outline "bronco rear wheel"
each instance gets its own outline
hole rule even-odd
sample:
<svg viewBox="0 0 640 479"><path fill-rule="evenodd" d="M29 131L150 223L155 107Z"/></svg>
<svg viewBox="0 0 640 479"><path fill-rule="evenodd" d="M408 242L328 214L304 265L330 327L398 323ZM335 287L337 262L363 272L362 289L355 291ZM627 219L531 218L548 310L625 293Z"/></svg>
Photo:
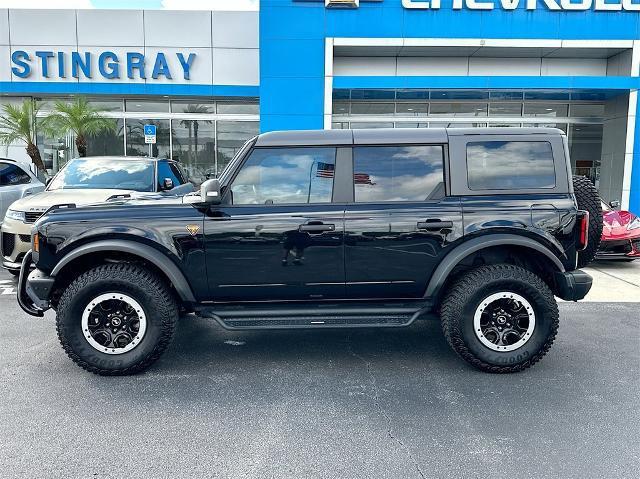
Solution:
<svg viewBox="0 0 640 479"><path fill-rule="evenodd" d="M458 279L443 300L441 311L441 321L444 334L449 344L465 361L482 370L494 373L507 373L520 371L534 364L544 356L555 339L559 321L558 308L553 294L544 281L530 271L515 265L502 264L482 266L469 272Z"/></svg>
<svg viewBox="0 0 640 479"><path fill-rule="evenodd" d="M70 284L62 294L58 305L56 321L59 340L70 358L85 370L101 375L125 375L142 371L156 361L166 349L172 339L178 317L178 305L166 284L154 273L140 266L122 263L101 265L81 275Z"/></svg>

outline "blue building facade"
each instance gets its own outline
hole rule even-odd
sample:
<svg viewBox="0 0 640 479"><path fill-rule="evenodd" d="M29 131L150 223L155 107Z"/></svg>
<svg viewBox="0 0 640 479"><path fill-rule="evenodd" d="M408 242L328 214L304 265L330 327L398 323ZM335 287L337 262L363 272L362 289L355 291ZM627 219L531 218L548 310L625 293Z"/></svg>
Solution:
<svg viewBox="0 0 640 479"><path fill-rule="evenodd" d="M262 130L341 127L356 124L400 126L396 119L408 110L398 107L401 98L417 104L421 101L440 106L446 99L451 114L442 108L422 110L423 116L414 115L413 122L402 122L402 126L474 124L504 124L504 116L497 123L490 122L492 103L499 109L515 101L524 103L520 124L538 124L539 109L533 108L535 117L526 113L527 102L566 102L578 112L591 102L605 105L600 150L587 166L580 167L581 151L593 150L591 142L573 149L576 172L589 171L607 199L618 199L638 212L640 203L640 124L634 120L638 113L640 14L640 2L562 1L507 2L496 0L423 2L394 0L359 2L357 8L327 8L324 1L262 0L260 16L260 101ZM472 109L456 108L456 103L488 104L487 123L484 112L471 118ZM376 107L370 109L375 121L365 122L367 100ZM393 113L380 105L393 100L397 103ZM571 132L577 139L586 128L575 128ZM508 110L511 121L517 109Z"/></svg>
<svg viewBox="0 0 640 479"><path fill-rule="evenodd" d="M551 126L567 131L575 173L590 176L606 200L620 200L624 207L640 213L640 127L637 93L640 86L640 0L261 0L260 12L196 12L120 10L0 10L0 103L33 98L45 112L54 100L85 94L118 122L119 133L94 140L91 153L136 155L145 150L140 125L153 122L158 128L157 154L180 159L196 179L221 170L245 140L261 131L319 128L412 128L474 126ZM39 134L38 145L53 170L74 154L72 138L50 139ZM25 158L23 148L16 144L10 153Z"/></svg>

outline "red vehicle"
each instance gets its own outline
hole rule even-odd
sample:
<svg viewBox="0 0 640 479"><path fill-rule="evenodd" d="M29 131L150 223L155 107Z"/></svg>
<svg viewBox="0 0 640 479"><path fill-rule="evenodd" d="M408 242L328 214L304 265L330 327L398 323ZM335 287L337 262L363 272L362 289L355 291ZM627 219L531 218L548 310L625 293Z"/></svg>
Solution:
<svg viewBox="0 0 640 479"><path fill-rule="evenodd" d="M616 260L623 260L630 261L640 257L640 218L632 213L627 211L619 211L614 209L615 203L610 206L602 202L603 218L603 229L601 245L597 254L597 259Z"/></svg>

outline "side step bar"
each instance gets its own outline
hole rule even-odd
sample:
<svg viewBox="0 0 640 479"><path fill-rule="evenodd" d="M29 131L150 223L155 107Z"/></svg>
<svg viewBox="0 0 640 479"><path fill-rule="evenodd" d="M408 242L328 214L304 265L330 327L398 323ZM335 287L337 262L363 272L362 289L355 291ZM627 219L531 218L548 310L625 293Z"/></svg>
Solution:
<svg viewBox="0 0 640 479"><path fill-rule="evenodd" d="M430 311L429 305L422 303L409 306L386 305L374 306L333 305L329 307L325 305L310 306L302 303L299 308L289 304L283 308L260 305L240 306L214 305L197 308L196 313L200 316L216 320L223 328L232 330L271 329L296 329L307 328L311 329L324 328L405 327L411 325L419 316Z"/></svg>

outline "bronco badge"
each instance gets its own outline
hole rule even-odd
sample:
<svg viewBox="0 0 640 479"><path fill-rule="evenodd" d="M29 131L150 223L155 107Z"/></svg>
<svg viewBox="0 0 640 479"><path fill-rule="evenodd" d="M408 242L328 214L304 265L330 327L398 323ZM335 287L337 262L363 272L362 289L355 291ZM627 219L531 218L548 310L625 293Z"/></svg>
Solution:
<svg viewBox="0 0 640 479"><path fill-rule="evenodd" d="M199 231L200 230L200 226L191 224L190 225L186 225L186 228L189 233L193 236L195 236Z"/></svg>

